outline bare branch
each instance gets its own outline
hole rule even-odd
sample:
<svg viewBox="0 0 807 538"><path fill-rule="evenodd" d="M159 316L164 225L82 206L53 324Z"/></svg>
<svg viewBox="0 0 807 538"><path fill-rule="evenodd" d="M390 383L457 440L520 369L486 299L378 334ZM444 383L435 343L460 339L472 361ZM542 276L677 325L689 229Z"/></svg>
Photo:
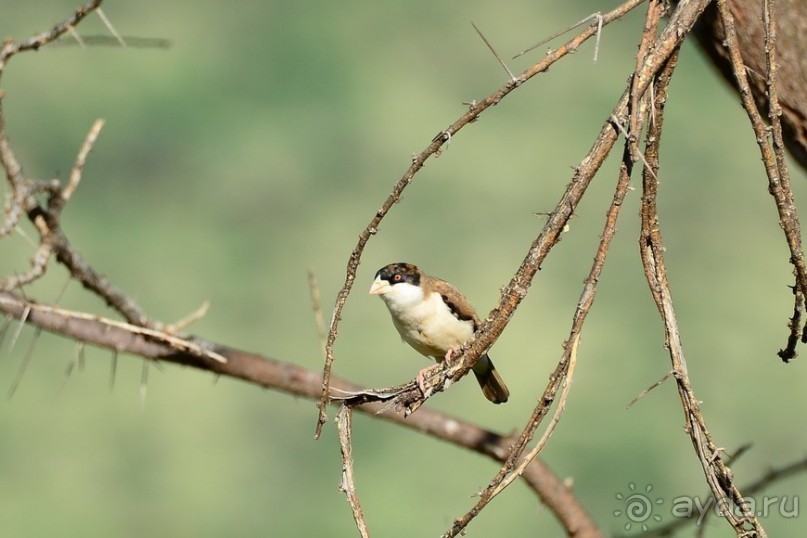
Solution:
<svg viewBox="0 0 807 538"><path fill-rule="evenodd" d="M664 260L665 248L662 241L656 204L658 180L652 170L658 169L658 154L663 123L663 105L666 100L667 85L677 62L677 53L670 58L664 71L659 75L656 90L655 121L649 128L644 156L651 165L643 174L643 190L640 247L642 262L651 292L664 324L665 339L685 416L686 428L713 495L723 503L732 503L740 509L742 516L738 516L731 510L725 510L722 514L739 536L752 536L764 538L766 533L734 484L732 473L720 456L721 451L709 432L690 382Z"/></svg>
<svg viewBox="0 0 807 538"><path fill-rule="evenodd" d="M75 28L79 23L102 4L104 0L91 0L86 4L76 9L76 11L64 21L53 26L50 30L41 33L28 39L20 41L5 41L0 51L0 76L1 76L6 64L10 58L19 53L32 50L36 51L40 48L58 39L64 34Z"/></svg>
<svg viewBox="0 0 807 538"><path fill-rule="evenodd" d="M342 457L342 479L340 485L340 490L345 493L352 511L353 517L360 535L363 538L369 538L369 533L359 498L355 486L353 471L352 442L352 411L350 407L346 405L342 405L336 419L336 423L339 439Z"/></svg>
<svg viewBox="0 0 807 538"><path fill-rule="evenodd" d="M327 419L326 406L329 390L329 383L334 357L333 349L343 308L352 289L364 249L370 238L377 233L381 222L428 159L438 151L447 140L465 126L476 121L485 110L497 104L516 88L536 75L547 70L551 65L575 50L584 42L597 33L597 27L591 26L532 66L494 93L470 107L466 113L441 133L449 135L435 137L425 150L414 157L411 165L363 231L348 260L345 281L337 296L330 324L323 371L323 382L315 438L319 437ZM458 357L462 366L451 377L456 380L465 375L479 356L492 345L507 323L526 292L540 262L558 238L557 231L562 229L573 208L571 196L579 199L592 177L583 176L573 179L559 205L563 209L556 212L549 218L542 234L532 246L526 259L503 293L499 304L491 313L494 319L484 323L473 342L468 344L464 353ZM603 16L603 25L611 24L645 1L630 0ZM605 149L600 144L608 145L607 140L597 140L594 151ZM672 37L680 42L685 34L677 34ZM592 173L599 168L598 164L591 168ZM613 133L606 138L612 138L611 145L615 139ZM689 14L690 7L682 11ZM649 80L639 84L649 84Z"/></svg>
<svg viewBox="0 0 807 538"><path fill-rule="evenodd" d="M767 82L770 101L770 111L769 118L772 124L773 142L769 142L769 131L755 102L749 85L744 62L740 51L732 14L725 0L718 0L717 4L726 34L726 45L728 49L736 81L739 87L743 105L748 115L759 146L769 183L769 191L774 198L779 216L779 223L783 230L796 274L796 283L803 294L807 294L807 272L801 240L800 223L793 199L786 163L784 159L781 125L779 118L781 112L777 101L775 55L775 32L771 17L767 14L766 35L766 60L768 71Z"/></svg>
<svg viewBox="0 0 807 538"><path fill-rule="evenodd" d="M595 49L593 60L596 64L598 57L599 47L604 18L601 12L596 12L552 35L523 50L512 57L513 60L535 49L588 22L589 21L594 20L597 28L596 34Z"/></svg>
<svg viewBox="0 0 807 538"><path fill-rule="evenodd" d="M271 388L292 395L317 400L320 394L321 375L294 364L208 342L196 337L187 339L184 346L175 347L163 341L148 338L141 332L132 332L125 325L107 324L91 317L67 316L59 309L43 309L27 303L11 293L0 292L0 312L17 319L26 314L26 322L49 332L113 351L113 366L119 353L128 353L152 360L188 366L237 379L262 387ZM357 411L385 420L490 457L497 461L504 461L509 455L512 438L483 428L426 407L407 419L392 410L385 410L382 403L371 403L356 407ZM573 493L540 459L536 459L525 471L522 478L554 514L565 528L575 530L575 536L581 538L600 538L602 534ZM200 346L226 358L226 363L205 360L183 350L191 345ZM333 390L345 393L363 391L363 387L333 376ZM329 400L340 395L335 392Z"/></svg>
<svg viewBox="0 0 807 538"><path fill-rule="evenodd" d="M8 293L0 293L0 305L7 312L17 311L22 308L39 312L55 314L66 322L73 320L91 320L109 328L114 327L124 330L131 335L139 335L155 341L162 342L168 346L175 347L177 351L192 354L200 358L222 363L226 363L226 358L213 350L184 338L160 331L105 318L99 316L66 310L56 307L24 301Z"/></svg>
<svg viewBox="0 0 807 538"><path fill-rule="evenodd" d="M104 119L97 119L91 127L78 153L74 164L71 171L68 183L63 188L59 190L58 195L52 196L49 202L48 208L54 217L58 217L65 205L70 199L81 179L82 172L88 156L95 144L104 125Z"/></svg>

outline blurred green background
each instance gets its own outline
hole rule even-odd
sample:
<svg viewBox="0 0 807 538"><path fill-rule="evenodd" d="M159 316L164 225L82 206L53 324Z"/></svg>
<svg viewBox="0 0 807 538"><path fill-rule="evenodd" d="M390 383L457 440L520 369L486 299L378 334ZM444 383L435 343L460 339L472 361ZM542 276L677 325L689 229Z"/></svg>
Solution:
<svg viewBox="0 0 807 538"><path fill-rule="evenodd" d="M88 261L128 292L156 319L175 322L209 299L213 307L191 330L201 336L319 370L321 363L305 271L317 272L327 313L343 280L345 264L356 238L415 154L464 111L463 102L483 98L505 82L504 73L468 23L472 19L506 57L597 10L608 11L619 2L510 2L505 10L494 2L146 2L106 3L104 11L123 35L171 39L170 50L55 47L13 58L3 77L8 132L29 176L64 178L94 118L107 122L64 217L65 230ZM0 536L25 536L356 536L347 502L337 490L341 469L333 424L313 442L315 403L178 367L150 368L145 407L140 404L141 361L121 356L113 391L109 387L111 353L87 348L84 369L65 376L77 347L67 340L44 334L16 394L0 403ZM754 448L733 466L739 486L805 455L805 359L784 366L774 353L785 343L792 280L786 248L752 134L737 100L690 42L685 49L668 99L659 206L669 269L692 380L713 435L729 451L751 442ZM374 387L403 382L427 363L399 341L381 301L365 295L375 269L391 261L408 260L459 285L483 314L489 311L545 221L534 213L551 210L625 85L641 30L641 12L605 28L597 64L591 43L527 84L457 136L439 159L430 160L366 249L353 296L348 301L336 348L335 373ZM574 489L606 533L622 532L629 519L614 515L634 488L663 501L654 511L668 523L673 497L705 494L706 486L686 434L675 386L668 382L627 411L626 404L670 369L661 326L641 271L637 245L639 190L626 200L620 225L580 347L577 372L565 417L542 456ZM507 406L490 406L473 382L462 382L428 404L504 433L522 426L558 359L616 180L616 158L611 158L590 189L563 241L552 251L524 304L491 352L513 395ZM499 467L488 460L391 425L358 416L354 426L357 484L373 536L436 536L467 508ZM562 529L526 488L518 484L494 501L469 528L472 536L562 536ZM0 37L25 38L66 17L76 1L1 1ZM12 350L7 335L0 350L0 386L11 386L35 333L26 327ZM1 274L25 269L32 248L16 235L0 243ZM772 536L804 534L807 517L779 517L775 505L762 521ZM109 316L101 304L72 283L60 304ZM66 278L63 269L53 266L46 280L29 291L43 301L53 301ZM801 477L777 483L764 493L792 502L807 480ZM95 15L79 27L83 35L107 34ZM733 536L727 524L712 517L708 536ZM797 199L805 199L805 174L792 169ZM509 64L519 72L544 53L536 51Z"/></svg>

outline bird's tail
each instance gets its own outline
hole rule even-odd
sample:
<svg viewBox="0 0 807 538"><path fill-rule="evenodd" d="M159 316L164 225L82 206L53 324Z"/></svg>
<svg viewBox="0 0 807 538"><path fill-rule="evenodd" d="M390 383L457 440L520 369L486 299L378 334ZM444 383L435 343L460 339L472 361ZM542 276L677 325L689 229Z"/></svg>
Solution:
<svg viewBox="0 0 807 538"><path fill-rule="evenodd" d="M473 367L473 371L478 382L486 398L496 404L504 403L509 399L509 391L503 380L498 373L488 355L484 354L476 363Z"/></svg>

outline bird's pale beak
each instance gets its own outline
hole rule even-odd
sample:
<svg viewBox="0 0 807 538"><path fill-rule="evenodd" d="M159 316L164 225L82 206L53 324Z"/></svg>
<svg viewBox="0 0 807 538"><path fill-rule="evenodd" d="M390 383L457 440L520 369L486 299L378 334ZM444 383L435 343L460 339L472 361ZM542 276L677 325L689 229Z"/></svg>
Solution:
<svg viewBox="0 0 807 538"><path fill-rule="evenodd" d="M386 281L380 278L376 278L372 285L370 289L369 294L377 295L381 295L387 293L391 289L391 285Z"/></svg>

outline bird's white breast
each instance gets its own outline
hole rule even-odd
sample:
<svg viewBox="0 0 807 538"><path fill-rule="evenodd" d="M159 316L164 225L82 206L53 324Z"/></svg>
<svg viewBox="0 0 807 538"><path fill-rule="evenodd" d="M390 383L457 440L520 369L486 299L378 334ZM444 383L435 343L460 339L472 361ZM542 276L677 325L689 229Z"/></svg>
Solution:
<svg viewBox="0 0 807 538"><path fill-rule="evenodd" d="M461 320L455 317L438 292L424 296L423 288L406 283L393 285L391 291L381 296L389 310L396 328L404 340L421 354L441 360L450 349L458 348L473 336L473 323L469 320Z"/></svg>

